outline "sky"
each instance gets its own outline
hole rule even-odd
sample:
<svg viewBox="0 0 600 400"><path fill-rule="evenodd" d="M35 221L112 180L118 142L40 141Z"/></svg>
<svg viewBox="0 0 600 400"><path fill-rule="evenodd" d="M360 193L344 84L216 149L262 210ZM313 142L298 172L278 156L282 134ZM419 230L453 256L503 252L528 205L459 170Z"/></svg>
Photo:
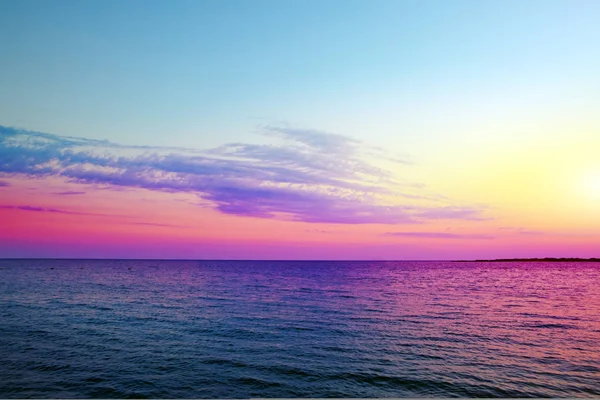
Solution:
<svg viewBox="0 0 600 400"><path fill-rule="evenodd" d="M143 0L0 0L0 257L174 258L179 259L312 259L431 260L524 257L600 257L600 25L599 1L321 0Z"/></svg>

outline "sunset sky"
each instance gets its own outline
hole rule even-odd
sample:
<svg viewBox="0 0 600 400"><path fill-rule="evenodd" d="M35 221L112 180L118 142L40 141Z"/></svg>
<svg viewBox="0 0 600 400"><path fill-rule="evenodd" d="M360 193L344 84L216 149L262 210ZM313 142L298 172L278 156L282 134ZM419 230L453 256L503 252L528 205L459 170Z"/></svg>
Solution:
<svg viewBox="0 0 600 400"><path fill-rule="evenodd" d="M178 258L185 259L464 259L510 257L600 257L600 1L539 1L267 0L117 0L55 1L0 0L0 257Z"/></svg>

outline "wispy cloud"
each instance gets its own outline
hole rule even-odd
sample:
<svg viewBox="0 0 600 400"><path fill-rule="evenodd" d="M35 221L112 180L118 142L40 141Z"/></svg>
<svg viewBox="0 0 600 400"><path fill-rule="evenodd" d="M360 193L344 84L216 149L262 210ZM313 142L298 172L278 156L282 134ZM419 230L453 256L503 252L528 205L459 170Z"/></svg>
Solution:
<svg viewBox="0 0 600 400"><path fill-rule="evenodd" d="M450 219L473 220L484 220L489 219L482 216L481 213L481 208L465 207L444 206L442 207L432 208L419 211L416 213L419 217L429 219Z"/></svg>
<svg viewBox="0 0 600 400"><path fill-rule="evenodd" d="M370 147L358 140L340 135L310 130L275 127L265 127L262 133L281 139L283 144L263 145L234 143L207 150L197 150L172 147L124 146L110 142L33 132L0 126L0 171L6 175L26 175L32 177L58 176L75 183L101 185L116 188L142 188L161 191L194 193L213 204L214 208L225 214L263 218L280 218L306 222L352 224L387 224L420 223L435 219L481 220L481 208L451 205L440 195L436 199L441 206L390 205L383 200L386 195L418 201L430 199L429 194L420 192L420 183L398 181L393 174L368 162L364 154L376 151L384 154L383 150ZM80 194L74 191L61 194Z"/></svg>
<svg viewBox="0 0 600 400"><path fill-rule="evenodd" d="M330 230L316 229L306 229L305 232L310 233L334 233L334 232Z"/></svg>
<svg viewBox="0 0 600 400"><path fill-rule="evenodd" d="M127 222L127 224L134 225L152 226L157 227L175 227L178 225L166 224L161 223L141 222Z"/></svg>
<svg viewBox="0 0 600 400"><path fill-rule="evenodd" d="M422 238L450 239L494 239L494 237L490 235L476 234L463 234L444 232L389 232L384 234L387 236L409 237Z"/></svg>
<svg viewBox="0 0 600 400"><path fill-rule="evenodd" d="M64 191L62 192L57 192L51 193L55 195L67 196L74 195L79 195L87 193L84 191Z"/></svg>
<svg viewBox="0 0 600 400"><path fill-rule="evenodd" d="M134 217L124 215L120 215L101 213L97 213L74 211L62 209L50 208L37 206L27 205L0 205L0 209L11 209L21 211L33 212L48 213L68 214L73 215L84 215L88 216L101 217L114 218L122 222L127 223L133 223L127 220L134 218Z"/></svg>
<svg viewBox="0 0 600 400"><path fill-rule="evenodd" d="M179 225L138 221L131 221L131 219L135 217L109 214L95 213L80 212L61 209L43 207L27 205L0 205L0 209L9 209L21 211L41 213L53 213L75 215L84 215L98 217L105 217L115 219L119 224L136 225L163 227L173 227Z"/></svg>
<svg viewBox="0 0 600 400"><path fill-rule="evenodd" d="M11 185L8 182L0 180L0 187L7 187Z"/></svg>
<svg viewBox="0 0 600 400"><path fill-rule="evenodd" d="M63 210L51 208L47 208L34 206L24 205L0 205L0 209L13 209L23 211L40 212L51 213L72 214L85 215L88 213L82 213Z"/></svg>
<svg viewBox="0 0 600 400"><path fill-rule="evenodd" d="M501 231L506 231L516 235L544 235L547 233L542 231L531 230L521 227L501 227L497 229Z"/></svg>

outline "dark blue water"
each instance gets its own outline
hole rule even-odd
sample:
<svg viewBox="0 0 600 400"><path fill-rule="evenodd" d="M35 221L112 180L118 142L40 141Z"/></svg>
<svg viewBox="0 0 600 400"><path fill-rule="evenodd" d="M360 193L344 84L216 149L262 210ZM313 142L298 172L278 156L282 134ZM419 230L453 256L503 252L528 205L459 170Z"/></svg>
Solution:
<svg viewBox="0 0 600 400"><path fill-rule="evenodd" d="M600 264L397 262L272 262L28 260L0 260L0 398L73 398L77 397L156 398L338 397L529 397L600 397Z"/></svg>

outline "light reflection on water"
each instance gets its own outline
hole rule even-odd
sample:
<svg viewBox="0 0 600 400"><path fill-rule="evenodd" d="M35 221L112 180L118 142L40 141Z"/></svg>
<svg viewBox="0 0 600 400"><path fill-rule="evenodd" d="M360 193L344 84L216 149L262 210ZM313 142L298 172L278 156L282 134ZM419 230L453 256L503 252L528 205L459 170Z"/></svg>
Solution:
<svg viewBox="0 0 600 400"><path fill-rule="evenodd" d="M0 260L0 397L166 397L170 398L203 397L398 397L402 396L553 397L600 396L600 264L526 263L372 262L255 262L176 261Z"/></svg>

